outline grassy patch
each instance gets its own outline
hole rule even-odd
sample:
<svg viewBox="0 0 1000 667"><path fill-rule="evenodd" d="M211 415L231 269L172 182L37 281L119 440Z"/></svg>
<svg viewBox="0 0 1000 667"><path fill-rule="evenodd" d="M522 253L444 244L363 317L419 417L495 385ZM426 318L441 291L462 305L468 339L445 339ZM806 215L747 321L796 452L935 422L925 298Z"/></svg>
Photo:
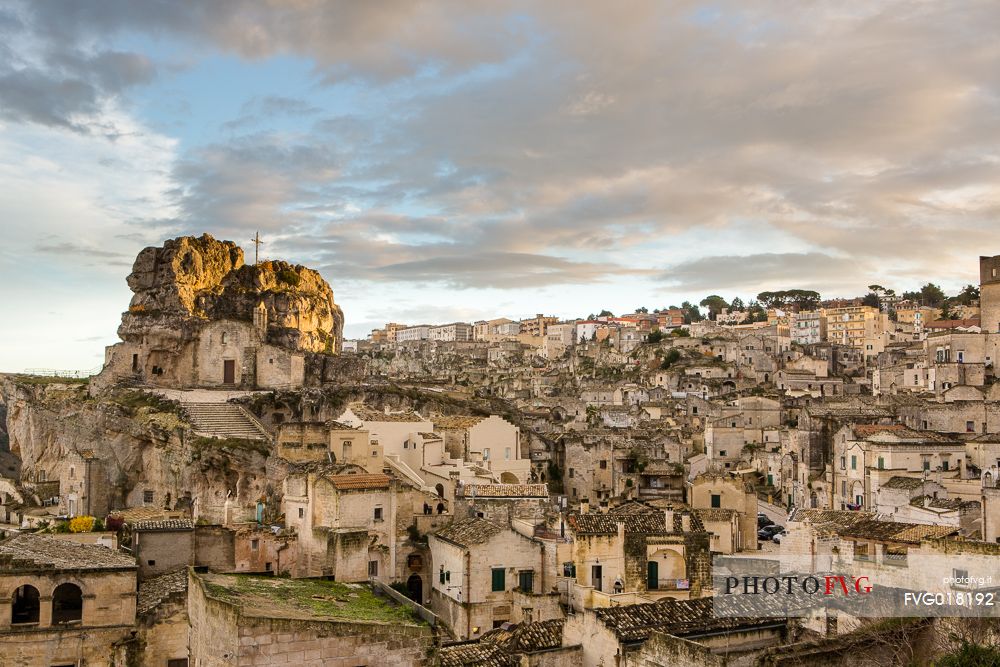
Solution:
<svg viewBox="0 0 1000 667"><path fill-rule="evenodd" d="M191 443L193 448L199 451L206 450L253 451L257 452L265 456L269 456L271 452L271 448L268 442L264 440L254 440L239 438L216 438L201 436L196 436Z"/></svg>
<svg viewBox="0 0 1000 667"><path fill-rule="evenodd" d="M178 416L182 413L180 406L177 402L166 399L157 395L137 390L125 390L116 392L108 400L123 407L133 417L145 408L148 412L173 414Z"/></svg>
<svg viewBox="0 0 1000 667"><path fill-rule="evenodd" d="M386 598L376 596L369 586L311 579L292 579L244 575L226 576L224 581L206 582L207 589L211 595L248 609L260 606L262 610L275 606L289 607L297 611L318 617L332 618L353 621L376 621L393 623L418 624L422 622L406 607L397 605Z"/></svg>
<svg viewBox="0 0 1000 667"><path fill-rule="evenodd" d="M30 386L57 384L72 385L85 385L89 383L89 377L78 378L34 375L19 374L13 376L15 384Z"/></svg>

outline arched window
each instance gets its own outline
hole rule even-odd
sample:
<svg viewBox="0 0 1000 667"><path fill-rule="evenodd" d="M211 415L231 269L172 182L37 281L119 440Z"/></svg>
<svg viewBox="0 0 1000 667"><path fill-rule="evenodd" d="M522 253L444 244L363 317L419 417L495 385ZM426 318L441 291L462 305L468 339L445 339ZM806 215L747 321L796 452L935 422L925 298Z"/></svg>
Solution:
<svg viewBox="0 0 1000 667"><path fill-rule="evenodd" d="M63 583L58 586L53 593L52 604L52 621L53 625L69 623L82 620L83 597L80 587L71 583Z"/></svg>
<svg viewBox="0 0 1000 667"><path fill-rule="evenodd" d="M19 624L38 623L40 606L38 589L30 585L21 585L14 593L12 603L12 624Z"/></svg>
<svg viewBox="0 0 1000 667"><path fill-rule="evenodd" d="M438 497L444 498L444 488L442 484L438 483L435 487Z"/></svg>

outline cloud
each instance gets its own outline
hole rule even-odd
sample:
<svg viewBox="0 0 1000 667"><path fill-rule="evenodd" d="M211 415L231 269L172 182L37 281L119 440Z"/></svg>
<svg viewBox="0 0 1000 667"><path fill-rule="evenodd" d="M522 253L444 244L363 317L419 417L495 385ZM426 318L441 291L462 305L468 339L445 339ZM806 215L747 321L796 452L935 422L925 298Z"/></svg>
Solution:
<svg viewBox="0 0 1000 667"><path fill-rule="evenodd" d="M840 258L821 253L762 253L743 256L709 256L676 264L668 268L660 276L671 291L703 291L756 293L770 289L823 289L832 286L852 286L865 276L875 275L875 268L871 262L849 258Z"/></svg>

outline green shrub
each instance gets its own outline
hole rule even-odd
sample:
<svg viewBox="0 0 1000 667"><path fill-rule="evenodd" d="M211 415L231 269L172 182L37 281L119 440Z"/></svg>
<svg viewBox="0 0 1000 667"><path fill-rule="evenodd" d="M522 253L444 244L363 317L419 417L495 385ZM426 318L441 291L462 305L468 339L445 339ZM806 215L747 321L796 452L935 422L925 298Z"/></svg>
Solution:
<svg viewBox="0 0 1000 667"><path fill-rule="evenodd" d="M300 276L292 268L287 268L280 270L277 274L277 279L281 282L292 287L296 287L300 284L301 280Z"/></svg>

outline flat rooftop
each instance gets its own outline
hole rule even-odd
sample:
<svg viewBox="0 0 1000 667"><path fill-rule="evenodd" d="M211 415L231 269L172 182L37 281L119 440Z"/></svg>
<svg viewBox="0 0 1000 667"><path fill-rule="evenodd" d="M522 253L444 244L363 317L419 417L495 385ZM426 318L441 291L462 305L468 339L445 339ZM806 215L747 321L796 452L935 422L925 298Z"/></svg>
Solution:
<svg viewBox="0 0 1000 667"><path fill-rule="evenodd" d="M280 577L207 573L198 573L208 595L238 607L248 616L319 621L380 622L408 625L420 625L424 623L410 609L375 591L370 585L363 583L345 583L316 579L289 579Z"/></svg>

